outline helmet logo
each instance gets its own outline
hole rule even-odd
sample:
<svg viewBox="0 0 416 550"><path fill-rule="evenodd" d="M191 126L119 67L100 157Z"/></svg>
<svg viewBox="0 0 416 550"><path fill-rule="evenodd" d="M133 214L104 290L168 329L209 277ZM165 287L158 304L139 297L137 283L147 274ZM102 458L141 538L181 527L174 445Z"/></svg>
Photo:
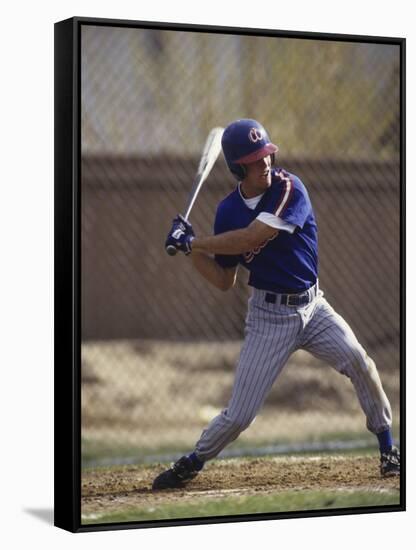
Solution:
<svg viewBox="0 0 416 550"><path fill-rule="evenodd" d="M263 139L263 135L261 130L253 127L253 128L250 129L248 136L251 142L252 141L254 143Z"/></svg>

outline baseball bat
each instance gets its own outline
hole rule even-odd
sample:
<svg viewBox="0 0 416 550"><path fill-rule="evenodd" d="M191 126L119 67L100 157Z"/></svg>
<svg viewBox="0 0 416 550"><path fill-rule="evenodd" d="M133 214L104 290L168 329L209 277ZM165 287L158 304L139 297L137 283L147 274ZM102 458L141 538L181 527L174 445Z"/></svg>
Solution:
<svg viewBox="0 0 416 550"><path fill-rule="evenodd" d="M221 127L215 127L210 132L206 140L198 168L189 196L188 202L185 210L184 219L188 220L189 216L199 192L201 189L204 182L208 176L221 150L221 139L224 129ZM178 252L174 245L168 245L166 248L167 253L173 256Z"/></svg>

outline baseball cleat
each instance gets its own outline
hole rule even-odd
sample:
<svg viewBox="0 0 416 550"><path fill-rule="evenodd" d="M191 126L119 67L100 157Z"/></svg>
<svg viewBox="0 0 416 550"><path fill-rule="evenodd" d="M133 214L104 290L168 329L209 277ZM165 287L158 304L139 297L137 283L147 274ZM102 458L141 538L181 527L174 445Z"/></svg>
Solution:
<svg viewBox="0 0 416 550"><path fill-rule="evenodd" d="M186 484L197 476L199 470L196 470L192 461L189 457L183 456L167 470L158 475L154 480L152 486L152 490L158 490L180 488L184 487Z"/></svg>
<svg viewBox="0 0 416 550"><path fill-rule="evenodd" d="M381 454L380 461L380 472L383 477L390 477L400 475L400 452L396 447L392 447L391 450Z"/></svg>

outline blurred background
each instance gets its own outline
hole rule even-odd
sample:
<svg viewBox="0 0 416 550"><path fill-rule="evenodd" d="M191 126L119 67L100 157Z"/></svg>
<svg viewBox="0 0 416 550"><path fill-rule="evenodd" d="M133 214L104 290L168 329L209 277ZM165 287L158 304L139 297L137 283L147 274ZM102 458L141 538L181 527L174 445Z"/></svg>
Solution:
<svg viewBox="0 0 416 550"><path fill-rule="evenodd" d="M190 451L206 425L228 402L243 335L247 301L250 292L245 271L240 267L237 286L226 294L213 288L191 269L190 260L182 255L168 257L163 248L173 217L184 209L206 137L213 126L225 126L236 118L254 118L263 124L280 150L276 163L299 176L307 186L319 224L320 285L331 304L347 320L377 366L394 411L394 437L399 438L400 293L400 46L300 39L88 26L84 25L81 44L82 150L81 210L82 214L82 456L84 465L172 460L181 452ZM301 350L292 356L253 425L223 452L222 456L368 447L375 446L375 438L365 429L365 419L349 380ZM197 234L211 234L217 203L236 186L221 154L198 198L190 219Z"/></svg>

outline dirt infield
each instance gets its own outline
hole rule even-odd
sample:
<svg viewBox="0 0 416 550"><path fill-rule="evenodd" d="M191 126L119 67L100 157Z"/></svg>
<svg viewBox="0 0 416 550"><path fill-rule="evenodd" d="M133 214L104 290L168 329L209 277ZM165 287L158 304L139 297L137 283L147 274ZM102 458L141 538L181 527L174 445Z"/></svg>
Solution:
<svg viewBox="0 0 416 550"><path fill-rule="evenodd" d="M151 485L153 478L167 466L159 464L151 467L131 466L83 471L82 479L82 518L94 518L104 514L131 509L153 509L166 504L203 503L210 499L218 500L232 496L265 495L288 491L298 492L312 490L327 491L356 491L376 493L393 492L399 495L400 483L399 478L381 478L378 470L379 464L377 456L334 456L288 457L220 460L214 461L206 466L204 470L186 489L152 492Z"/></svg>

